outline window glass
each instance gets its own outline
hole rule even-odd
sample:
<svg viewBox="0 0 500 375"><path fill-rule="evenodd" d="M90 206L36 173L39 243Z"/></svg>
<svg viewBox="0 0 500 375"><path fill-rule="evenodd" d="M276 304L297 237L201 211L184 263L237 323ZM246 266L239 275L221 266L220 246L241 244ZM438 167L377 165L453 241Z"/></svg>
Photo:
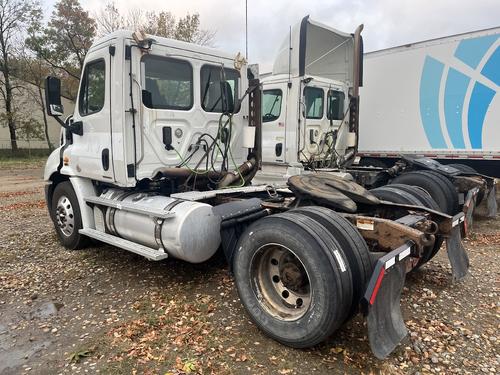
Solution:
<svg viewBox="0 0 500 375"><path fill-rule="evenodd" d="M105 64L104 60L99 60L87 64L85 68L80 89L79 106L79 113L83 116L98 112L103 108L105 96Z"/></svg>
<svg viewBox="0 0 500 375"><path fill-rule="evenodd" d="M328 93L328 97L327 116L329 120L342 120L344 116L344 106L345 96L344 92L331 90Z"/></svg>
<svg viewBox="0 0 500 375"><path fill-rule="evenodd" d="M166 109L187 110L191 108L193 104L193 71L191 65L186 61L178 60L151 55L147 55L142 58L145 80L142 95L143 103L146 107L154 109Z"/></svg>
<svg viewBox="0 0 500 375"><path fill-rule="evenodd" d="M306 118L313 119L319 119L323 117L323 105L324 93L323 89L319 88L309 87L305 87L304 91L306 110Z"/></svg>
<svg viewBox="0 0 500 375"><path fill-rule="evenodd" d="M232 89L233 99L234 102L239 98L239 79L240 77L239 72L233 69L224 68L223 70L220 66L206 65L201 68L201 103L204 110L208 112L222 112L221 81L223 81L223 72L226 80Z"/></svg>
<svg viewBox="0 0 500 375"><path fill-rule="evenodd" d="M282 91L279 89L273 89L269 90L264 90L263 93L262 106L263 122L267 122L274 121L278 119L280 115L282 102Z"/></svg>

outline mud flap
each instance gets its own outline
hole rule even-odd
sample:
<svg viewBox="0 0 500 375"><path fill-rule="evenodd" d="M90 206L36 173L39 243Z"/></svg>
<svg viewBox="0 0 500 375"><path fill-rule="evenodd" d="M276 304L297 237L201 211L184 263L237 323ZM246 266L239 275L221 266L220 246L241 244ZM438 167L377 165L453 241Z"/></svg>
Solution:
<svg viewBox="0 0 500 375"><path fill-rule="evenodd" d="M463 207L463 211L465 215L465 220L462 233L462 237L465 238L468 232L471 232L473 228L473 214L476 208L477 196L479 189L475 188L470 190L467 194Z"/></svg>
<svg viewBox="0 0 500 375"><path fill-rule="evenodd" d="M496 190L496 189L495 185L494 185L489 189L487 197L487 207L488 211L487 216L490 218L495 218L497 214Z"/></svg>
<svg viewBox="0 0 500 375"><path fill-rule="evenodd" d="M455 225L451 230L449 237L446 240L446 245L448 257L452 268L452 273L453 281L457 281L461 280L468 274L469 264L469 259L466 251L462 244L461 235L460 225Z"/></svg>
<svg viewBox="0 0 500 375"><path fill-rule="evenodd" d="M400 304L401 293L404 285L406 272L406 262L402 261L409 256L414 243L410 241L404 245L381 257L377 262L363 299L364 311L367 319L368 335L371 349L375 356L380 359L386 358L399 344L408 334L402 315Z"/></svg>

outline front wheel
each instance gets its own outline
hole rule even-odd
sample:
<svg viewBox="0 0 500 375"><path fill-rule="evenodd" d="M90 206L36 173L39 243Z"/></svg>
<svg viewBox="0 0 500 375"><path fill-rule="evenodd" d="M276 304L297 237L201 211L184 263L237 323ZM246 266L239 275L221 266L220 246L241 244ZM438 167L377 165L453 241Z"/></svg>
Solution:
<svg viewBox="0 0 500 375"><path fill-rule="evenodd" d="M60 241L63 246L69 249L77 249L85 247L88 243L87 238L79 233L79 230L82 229L82 222L80 209L76 195L70 181L66 181L60 183L55 187L52 198L51 216Z"/></svg>

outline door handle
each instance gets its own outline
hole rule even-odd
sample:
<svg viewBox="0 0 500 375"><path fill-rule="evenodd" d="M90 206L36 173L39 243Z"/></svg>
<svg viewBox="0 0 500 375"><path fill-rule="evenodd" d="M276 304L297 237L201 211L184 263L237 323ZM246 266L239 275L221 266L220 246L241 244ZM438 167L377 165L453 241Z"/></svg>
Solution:
<svg viewBox="0 0 500 375"><path fill-rule="evenodd" d="M106 148L102 150L101 158L102 162L102 166L105 172L106 171L109 169L109 150L110 149Z"/></svg>

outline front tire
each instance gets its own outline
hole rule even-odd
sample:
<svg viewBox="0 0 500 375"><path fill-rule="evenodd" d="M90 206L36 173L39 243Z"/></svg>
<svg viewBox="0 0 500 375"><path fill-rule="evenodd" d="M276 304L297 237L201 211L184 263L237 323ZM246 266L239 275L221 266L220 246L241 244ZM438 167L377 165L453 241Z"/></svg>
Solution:
<svg viewBox="0 0 500 375"><path fill-rule="evenodd" d="M81 213L77 198L70 181L65 181L60 183L55 187L52 198L51 216L58 236L61 243L65 248L73 250L83 248L88 244L88 238L80 234L79 230L83 228L82 224Z"/></svg>

